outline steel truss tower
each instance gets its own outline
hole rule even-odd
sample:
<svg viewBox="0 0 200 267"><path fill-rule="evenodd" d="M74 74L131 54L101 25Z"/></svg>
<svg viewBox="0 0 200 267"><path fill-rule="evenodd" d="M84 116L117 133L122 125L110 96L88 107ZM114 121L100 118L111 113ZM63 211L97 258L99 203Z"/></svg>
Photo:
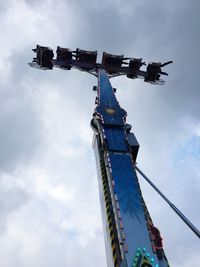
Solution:
<svg viewBox="0 0 200 267"><path fill-rule="evenodd" d="M98 85L92 89L98 92L95 102L96 105L91 122L91 126L94 132L93 141L93 147L95 152L96 162L98 173L98 181L105 241L107 261L107 267L168 267L169 265L163 249L162 239L159 231L154 225L143 198L136 173L136 168L148 181L148 179L136 166L136 159L139 147L136 137L131 131L131 125L126 123L127 112L120 107L115 95L116 89L112 87L109 78L121 75L125 75L129 78L133 79L138 78L143 78L145 82L156 84L162 84L165 82L160 79L161 75L168 75L160 69L173 61L170 61L163 64L159 63L149 63L145 71L139 69L145 64L141 58L126 58L122 55L114 55L103 52L102 63L97 63L97 51L89 51L78 49L75 51L65 48L57 47L57 56L55 60L54 57L53 49L37 45L33 50L37 55L29 65L41 69L53 69L54 66L67 70L74 68L90 73L98 78ZM200 236L199 232L169 200L150 182L150 183L156 190L195 233Z"/></svg>

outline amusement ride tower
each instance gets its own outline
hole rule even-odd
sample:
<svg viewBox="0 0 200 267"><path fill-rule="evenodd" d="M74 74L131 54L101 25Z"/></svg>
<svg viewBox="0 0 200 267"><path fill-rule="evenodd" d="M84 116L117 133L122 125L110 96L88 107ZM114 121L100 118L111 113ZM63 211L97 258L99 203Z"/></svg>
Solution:
<svg viewBox="0 0 200 267"><path fill-rule="evenodd" d="M67 70L74 68L90 73L98 78L98 84L92 88L97 94L95 102L95 108L91 122L91 126L94 132L93 143L95 154L98 173L98 180L105 242L107 262L108 267L167 267L169 266L163 247L162 238L159 231L154 225L142 195L136 172L136 169L154 188L168 203L181 218L192 230L200 238L200 233L189 221L159 190L144 174L136 165L136 161L139 145L135 136L131 131L131 125L126 122L127 113L119 104L115 95L116 89L112 87L109 78L121 75L125 75L129 78L133 79L138 78L143 78L145 82L156 84L162 84L165 82L160 79L161 75L168 75L160 69L173 61L167 62L163 64L159 63L149 63L145 71L140 69L145 64L141 58L126 58L122 55L114 55L103 52L102 63L97 63L97 51L88 51L77 49L74 52L67 48L57 47L57 57L54 59L53 49L37 45L33 50L37 55L29 65L38 68L46 70L56 67Z"/></svg>

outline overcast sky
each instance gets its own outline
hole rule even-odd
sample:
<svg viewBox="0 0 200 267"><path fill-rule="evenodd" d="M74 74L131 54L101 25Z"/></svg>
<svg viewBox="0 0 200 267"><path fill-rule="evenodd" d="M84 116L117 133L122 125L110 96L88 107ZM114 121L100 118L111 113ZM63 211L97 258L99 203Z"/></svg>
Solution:
<svg viewBox="0 0 200 267"><path fill-rule="evenodd" d="M42 71L28 67L27 62L31 61L34 54L31 50L38 44L52 47L55 51L57 45L66 47L98 50L100 62L102 51L136 57L142 57L145 62L174 60L174 64L164 68L170 75L166 79L166 86L153 86L145 83L141 80L131 80L124 77L112 79L112 85L117 88L117 96L122 106L128 113L127 122L133 125L133 130L140 144L140 149L137 161L139 166L199 229L200 227L200 174L199 170L200 160L200 78L199 71L200 55L199 51L200 43L200 2L196 0L173 0L167 1L149 0L89 0L85 1L77 0L6 0L0 2L0 22L1 28L0 49L0 262L2 267L54 267L61 266L106 267L95 161L91 145L93 132L90 128L95 96L91 86L96 85L95 77L73 70L69 72L60 70ZM165 251L171 266L181 267L198 266L200 259L200 241L174 213L166 203L139 177L144 197L155 224L160 230L164 240Z"/></svg>

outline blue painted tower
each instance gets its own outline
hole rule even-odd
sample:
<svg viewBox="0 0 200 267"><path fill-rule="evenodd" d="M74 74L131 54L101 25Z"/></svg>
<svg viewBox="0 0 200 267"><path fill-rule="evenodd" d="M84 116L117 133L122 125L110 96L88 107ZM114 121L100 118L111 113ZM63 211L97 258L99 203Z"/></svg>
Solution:
<svg viewBox="0 0 200 267"><path fill-rule="evenodd" d="M106 249L107 263L108 267L165 267L169 266L163 249L161 236L158 229L154 226L141 193L136 172L134 167L139 147L139 145L133 133L131 133L131 125L126 123L126 119L127 113L120 106L115 96L115 93L110 83L108 76L104 69L99 69L98 74L98 80L96 106L91 124L94 131L93 146L95 153L98 175L98 179L101 208L104 231L104 236Z"/></svg>

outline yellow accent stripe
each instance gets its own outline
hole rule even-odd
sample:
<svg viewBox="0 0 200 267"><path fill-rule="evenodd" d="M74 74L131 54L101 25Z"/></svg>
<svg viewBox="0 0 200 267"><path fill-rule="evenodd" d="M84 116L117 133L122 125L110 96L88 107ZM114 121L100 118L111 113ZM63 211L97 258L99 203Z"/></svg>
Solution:
<svg viewBox="0 0 200 267"><path fill-rule="evenodd" d="M110 201L108 197L107 187L107 183L106 178L105 169L104 165L102 161L100 161L101 173L102 178L103 190L106 207L107 219L109 228L110 236L111 246L113 255L114 265L115 267L119 267L120 266L120 262L118 261L117 252L117 246L115 241L115 237L113 225L112 221L110 205Z"/></svg>

